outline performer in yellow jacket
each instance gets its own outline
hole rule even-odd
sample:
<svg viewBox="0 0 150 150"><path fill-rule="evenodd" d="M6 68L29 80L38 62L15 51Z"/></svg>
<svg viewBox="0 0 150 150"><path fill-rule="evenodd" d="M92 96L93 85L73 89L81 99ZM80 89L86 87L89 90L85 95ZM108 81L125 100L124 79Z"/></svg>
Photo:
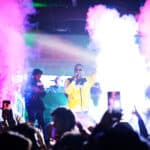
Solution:
<svg viewBox="0 0 150 150"><path fill-rule="evenodd" d="M83 77L83 66L80 64L76 64L74 68L74 76L71 76L73 77L67 79L65 83L65 93L67 94L68 98L68 107L72 110L78 112L84 111L88 111L91 105L93 105L92 102L90 92L90 90L93 85L95 81L95 74L92 75L87 77Z"/></svg>

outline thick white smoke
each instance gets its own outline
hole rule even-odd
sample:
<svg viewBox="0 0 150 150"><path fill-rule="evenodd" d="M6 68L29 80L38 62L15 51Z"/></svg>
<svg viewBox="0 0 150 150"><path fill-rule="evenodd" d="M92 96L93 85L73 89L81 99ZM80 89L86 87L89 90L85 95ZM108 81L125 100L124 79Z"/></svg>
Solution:
<svg viewBox="0 0 150 150"><path fill-rule="evenodd" d="M108 8L103 5L98 5L93 7L89 8L87 15L87 29L89 33L90 37L92 41L96 46L99 50L99 54L97 58L97 69L99 76L99 80L103 93L100 103L102 109L107 109L107 91L120 91L121 95L121 103L124 113L128 114L132 112L135 105L139 111L144 111L144 105L143 105L145 98L145 86L146 82L145 79L146 73L145 62L144 58L141 54L139 47L139 43L137 43L136 38L138 32L138 24L134 15L125 15L121 16L117 10Z"/></svg>

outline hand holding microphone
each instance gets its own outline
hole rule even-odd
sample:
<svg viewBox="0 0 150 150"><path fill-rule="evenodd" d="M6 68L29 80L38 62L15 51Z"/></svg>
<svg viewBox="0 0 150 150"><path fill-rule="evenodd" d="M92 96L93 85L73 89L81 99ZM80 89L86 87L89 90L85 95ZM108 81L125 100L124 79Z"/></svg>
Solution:
<svg viewBox="0 0 150 150"><path fill-rule="evenodd" d="M72 76L72 80L76 81L76 80L81 78L81 75L79 73L75 73L73 77Z"/></svg>

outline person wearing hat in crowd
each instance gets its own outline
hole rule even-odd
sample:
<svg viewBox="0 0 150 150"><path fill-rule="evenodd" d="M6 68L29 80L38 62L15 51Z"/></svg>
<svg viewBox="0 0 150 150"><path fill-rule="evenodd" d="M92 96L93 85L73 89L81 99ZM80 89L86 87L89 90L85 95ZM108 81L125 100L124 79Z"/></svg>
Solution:
<svg viewBox="0 0 150 150"><path fill-rule="evenodd" d="M44 130L44 125L45 127L43 114L44 112L44 104L42 100L42 98L46 95L44 87L40 79L43 73L40 69L33 69L31 77L27 83L25 87L25 103L27 114L27 121L32 124L30 125L35 125L35 123L36 119L38 124L37 127Z"/></svg>

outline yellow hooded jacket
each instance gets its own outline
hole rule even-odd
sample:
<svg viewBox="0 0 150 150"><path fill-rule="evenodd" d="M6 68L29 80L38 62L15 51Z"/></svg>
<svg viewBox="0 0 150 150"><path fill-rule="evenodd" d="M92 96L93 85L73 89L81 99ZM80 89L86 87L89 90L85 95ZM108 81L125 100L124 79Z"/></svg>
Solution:
<svg viewBox="0 0 150 150"><path fill-rule="evenodd" d="M90 92L90 88L91 88L95 81L95 74L90 76L89 75L86 79L86 82L82 85L77 85L76 86L75 81L70 82L67 78L66 82L67 86L65 89L65 92L68 96L68 107L73 110L78 111L85 110L85 111L89 110L89 107L92 103Z"/></svg>

